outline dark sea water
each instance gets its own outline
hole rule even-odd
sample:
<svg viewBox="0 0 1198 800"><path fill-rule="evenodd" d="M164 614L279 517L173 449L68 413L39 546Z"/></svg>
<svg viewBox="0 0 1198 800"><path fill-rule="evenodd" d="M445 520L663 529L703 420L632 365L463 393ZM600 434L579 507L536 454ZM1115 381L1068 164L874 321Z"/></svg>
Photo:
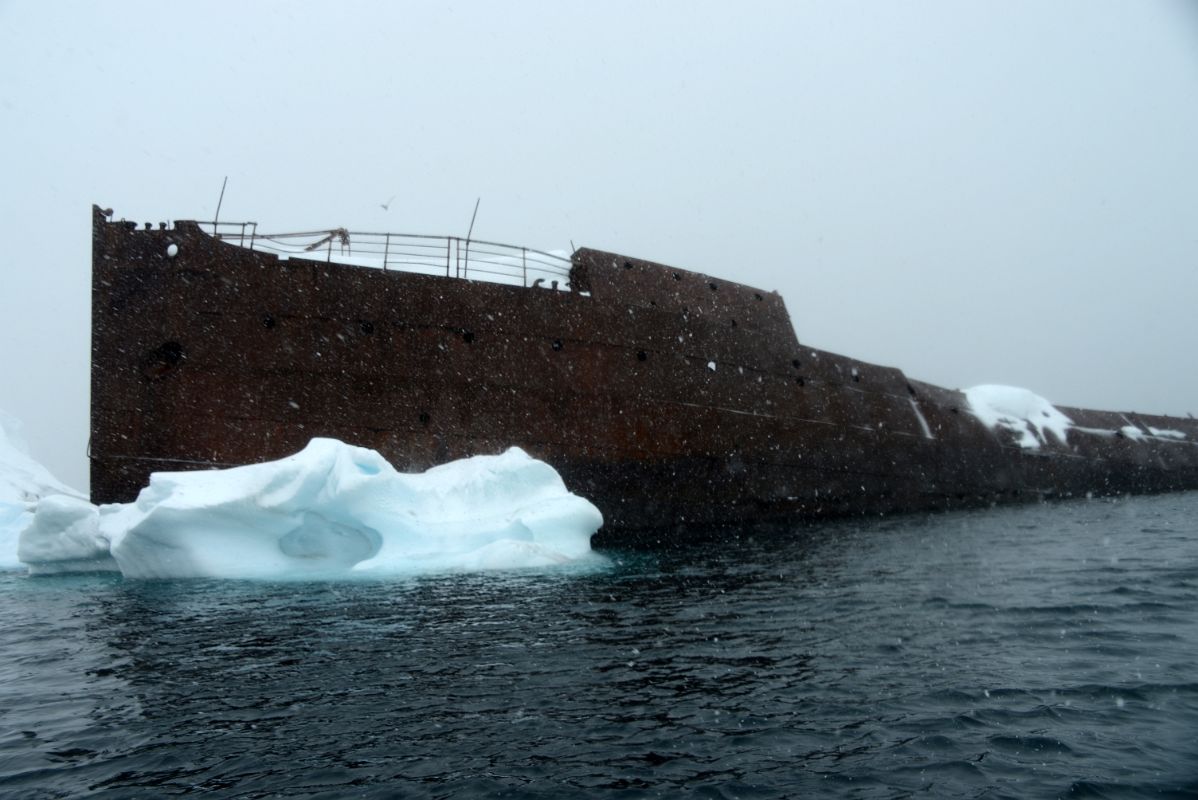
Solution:
<svg viewBox="0 0 1198 800"><path fill-rule="evenodd" d="M652 554L611 553L605 567L334 583L134 582L109 577L41 578L0 575L0 797L153 797L206 793L218 797L976 797L1177 798L1198 796L1198 493L742 531L687 550Z"/></svg>

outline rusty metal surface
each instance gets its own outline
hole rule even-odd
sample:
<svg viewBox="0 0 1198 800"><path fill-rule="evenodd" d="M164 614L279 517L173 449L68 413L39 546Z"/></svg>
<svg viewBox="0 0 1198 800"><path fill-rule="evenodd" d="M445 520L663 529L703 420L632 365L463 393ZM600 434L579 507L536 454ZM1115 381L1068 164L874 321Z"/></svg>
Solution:
<svg viewBox="0 0 1198 800"><path fill-rule="evenodd" d="M677 268L589 249L575 252L568 291L362 267L279 257L213 239L194 222L149 230L107 219L94 210L91 496L94 502L131 501L153 471L256 463L293 453L315 436L330 436L378 450L400 469L419 470L450 459L518 446L558 467L570 488L592 499L606 516L600 541L643 541L684 525L951 508L1092 493L1198 488L1198 424L1191 420L1066 409L1079 425L1112 434L1070 431L1069 439L1030 453L985 428L968 412L962 394L908 379L900 372L800 345L780 296ZM1125 424L1183 432L1188 438L1121 437L1113 432Z"/></svg>

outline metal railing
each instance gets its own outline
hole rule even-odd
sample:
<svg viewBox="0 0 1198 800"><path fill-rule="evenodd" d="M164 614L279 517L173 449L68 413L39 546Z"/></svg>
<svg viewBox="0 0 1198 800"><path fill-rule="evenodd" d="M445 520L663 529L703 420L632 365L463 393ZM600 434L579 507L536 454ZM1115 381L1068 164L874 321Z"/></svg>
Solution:
<svg viewBox="0 0 1198 800"><path fill-rule="evenodd" d="M351 232L343 228L293 233L269 234L258 233L256 222L198 222L204 232L223 242L288 258L297 258L419 273L520 285L554 287L567 290L571 259L565 254L459 237L412 234Z"/></svg>

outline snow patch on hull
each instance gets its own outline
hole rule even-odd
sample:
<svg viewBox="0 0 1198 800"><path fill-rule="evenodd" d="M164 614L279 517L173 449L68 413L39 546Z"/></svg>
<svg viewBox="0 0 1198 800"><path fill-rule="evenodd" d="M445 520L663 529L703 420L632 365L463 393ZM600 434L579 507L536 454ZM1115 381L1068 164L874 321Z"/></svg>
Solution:
<svg viewBox="0 0 1198 800"><path fill-rule="evenodd" d="M1054 407L1048 400L1026 389L999 385L982 385L965 390L970 412L991 430L1002 429L1009 431L1021 447L1028 449L1038 449L1047 442L1047 434L1052 434L1061 444L1066 442L1067 432L1073 425L1073 421Z"/></svg>

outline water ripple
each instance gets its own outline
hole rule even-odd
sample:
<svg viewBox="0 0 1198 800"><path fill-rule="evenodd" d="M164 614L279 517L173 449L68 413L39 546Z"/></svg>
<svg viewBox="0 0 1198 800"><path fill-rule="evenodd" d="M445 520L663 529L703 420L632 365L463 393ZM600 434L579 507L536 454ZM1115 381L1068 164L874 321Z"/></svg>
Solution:
<svg viewBox="0 0 1198 800"><path fill-rule="evenodd" d="M219 797L588 797L598 793L628 796L782 797L786 796L1193 797L1198 789L1198 688L1192 667L1198 660L1197 494L1112 502L1099 501L787 529L740 531L734 547L712 542L655 554L612 553L606 570L530 572L349 583L124 582L108 577L38 579L0 575L0 722L0 797L149 797L201 793Z"/></svg>

